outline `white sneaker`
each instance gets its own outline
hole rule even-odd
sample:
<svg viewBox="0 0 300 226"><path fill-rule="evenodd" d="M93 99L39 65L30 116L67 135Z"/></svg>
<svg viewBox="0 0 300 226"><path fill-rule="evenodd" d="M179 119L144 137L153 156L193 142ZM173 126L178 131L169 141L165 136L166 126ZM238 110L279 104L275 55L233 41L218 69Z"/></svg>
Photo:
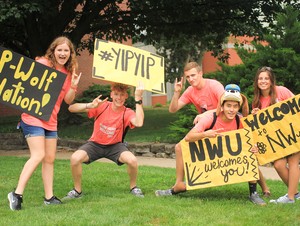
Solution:
<svg viewBox="0 0 300 226"><path fill-rule="evenodd" d="M282 196L275 200L270 200L270 203L275 203L275 204L279 203L286 204L291 204L295 203L295 200L292 200L288 198L287 194L283 196Z"/></svg>

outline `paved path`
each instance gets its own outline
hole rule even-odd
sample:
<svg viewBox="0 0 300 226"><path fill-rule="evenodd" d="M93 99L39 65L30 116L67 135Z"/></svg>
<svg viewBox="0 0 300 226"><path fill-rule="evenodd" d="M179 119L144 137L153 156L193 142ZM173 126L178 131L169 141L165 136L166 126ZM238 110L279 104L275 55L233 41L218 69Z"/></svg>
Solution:
<svg viewBox="0 0 300 226"><path fill-rule="evenodd" d="M137 156L139 165L156 166L160 167L173 168L176 166L175 159L165 158L157 158L145 157ZM0 150L0 156L17 156L28 157L29 155L29 151L27 150ZM280 179L277 173L273 167L260 167L261 170L263 174L266 179L276 180L280 180ZM71 155L73 152L72 151L58 150L57 154L57 158L60 159L69 159ZM110 160L104 159L100 159L99 162L111 162Z"/></svg>

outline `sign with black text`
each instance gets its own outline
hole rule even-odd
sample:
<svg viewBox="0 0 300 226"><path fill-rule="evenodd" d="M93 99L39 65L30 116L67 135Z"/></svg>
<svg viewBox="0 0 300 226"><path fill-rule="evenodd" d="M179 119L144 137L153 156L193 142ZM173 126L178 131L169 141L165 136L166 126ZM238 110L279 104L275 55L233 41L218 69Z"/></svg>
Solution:
<svg viewBox="0 0 300 226"><path fill-rule="evenodd" d="M146 90L156 93L165 94L164 67L164 58L156 54L130 46L125 45L98 39L96 39L95 43L93 65L93 78L105 80L135 86L140 81L142 81Z"/></svg>
<svg viewBox="0 0 300 226"><path fill-rule="evenodd" d="M253 134L253 138L258 148L258 153L257 157L260 164L262 165L300 151L300 94L284 101L279 102L267 108L260 110L256 115L249 115L242 119L243 126L248 128Z"/></svg>
<svg viewBox="0 0 300 226"><path fill-rule="evenodd" d="M4 48L0 46L0 102L6 105L27 113L43 120L48 121L50 117L62 87L66 78L66 75L56 70L39 63L31 59Z"/></svg>
<svg viewBox="0 0 300 226"><path fill-rule="evenodd" d="M246 129L236 130L222 133L222 135L215 138L205 138L195 142L185 142L183 139L180 144L182 149L187 190L203 188L238 183L255 180L259 180L258 165L256 155L251 151L252 149L253 139L250 131Z"/></svg>

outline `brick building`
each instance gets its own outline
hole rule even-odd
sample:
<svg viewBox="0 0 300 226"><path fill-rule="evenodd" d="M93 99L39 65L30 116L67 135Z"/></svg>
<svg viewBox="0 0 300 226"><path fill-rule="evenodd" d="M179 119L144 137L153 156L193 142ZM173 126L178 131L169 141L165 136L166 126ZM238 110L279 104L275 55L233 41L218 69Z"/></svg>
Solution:
<svg viewBox="0 0 300 226"><path fill-rule="evenodd" d="M82 75L78 89L78 96L91 85L94 84L110 84L102 80L92 78L93 59L93 55L90 55L88 51L84 50L86 51L82 51L78 57L79 65L79 69L78 71L82 73ZM143 96L145 106L154 106L158 104L165 105L167 101L171 100L173 93L173 85L168 83L166 86L166 95L157 94L153 94L149 91L144 92L144 98ZM226 45L226 51L231 55L227 63L230 65L240 64L242 62L234 48L234 42L244 43L246 48L251 48L250 42L254 39L247 37L239 37L235 38L233 37L229 37L229 41ZM218 60L211 55L211 52L206 52L203 57L202 65L204 74L210 72L212 72L220 69L217 63ZM0 103L0 117L10 115L17 115L21 113L21 112ZM142 44L136 44L135 47L155 53L155 49L151 46L146 46ZM132 45L131 41L122 44Z"/></svg>

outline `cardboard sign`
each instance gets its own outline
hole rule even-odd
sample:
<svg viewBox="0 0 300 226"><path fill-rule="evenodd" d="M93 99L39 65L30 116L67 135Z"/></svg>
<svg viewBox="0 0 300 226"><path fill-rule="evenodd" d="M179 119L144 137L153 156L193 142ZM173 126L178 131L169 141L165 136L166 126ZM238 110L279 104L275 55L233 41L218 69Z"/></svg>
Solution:
<svg viewBox="0 0 300 226"><path fill-rule="evenodd" d="M62 87L66 78L66 75L62 73L37 62L31 59L4 48L0 46L0 102L6 105L27 113L43 120L48 121L50 117Z"/></svg>
<svg viewBox="0 0 300 226"><path fill-rule="evenodd" d="M142 81L145 86L145 90L147 90L156 93L165 94L164 67L164 58L158 55L134 47L102 40L96 38L95 43L93 65L93 78L94 78L136 86L138 81Z"/></svg>
<svg viewBox="0 0 300 226"><path fill-rule="evenodd" d="M180 144L182 149L187 190L190 190L209 187L231 184L255 180L259 179L257 159L255 155L251 152L253 140L251 132L246 129L236 130L222 133L222 135L215 138L208 138L202 139L196 142L185 142L183 139Z"/></svg>
<svg viewBox="0 0 300 226"><path fill-rule="evenodd" d="M245 127L249 127L249 129L253 134L253 138L258 147L259 153L257 156L260 164L263 165L291 154L300 151L300 95L298 95L283 101L275 104L267 108L261 110L255 115L250 115L245 118L242 118L242 122Z"/></svg>

